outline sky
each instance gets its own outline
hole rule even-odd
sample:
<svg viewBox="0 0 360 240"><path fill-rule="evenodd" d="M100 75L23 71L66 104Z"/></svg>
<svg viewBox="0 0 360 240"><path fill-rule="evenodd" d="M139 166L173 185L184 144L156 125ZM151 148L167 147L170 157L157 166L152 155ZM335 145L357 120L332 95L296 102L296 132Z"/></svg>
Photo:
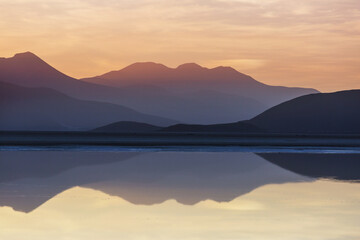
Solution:
<svg viewBox="0 0 360 240"><path fill-rule="evenodd" d="M324 92L360 88L360 0L193 0L44 0L0 0L0 57L10 57L19 52L30 51L36 54L61 71L76 78L89 77L120 69L135 62L153 61L172 67L188 62L195 62L205 67L230 66L267 84L289 86L312 87Z"/></svg>

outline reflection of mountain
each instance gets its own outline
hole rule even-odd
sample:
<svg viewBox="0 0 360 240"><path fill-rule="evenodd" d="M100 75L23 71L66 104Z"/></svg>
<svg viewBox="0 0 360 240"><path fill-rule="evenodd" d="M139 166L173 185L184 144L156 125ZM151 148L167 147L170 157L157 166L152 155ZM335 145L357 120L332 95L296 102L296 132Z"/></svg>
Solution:
<svg viewBox="0 0 360 240"><path fill-rule="evenodd" d="M51 131L84 130L89 130L99 126L123 120L132 121L142 121L166 126L176 122L174 121L140 113L128 108L119 105L101 102L79 100L68 96L54 90L45 88L33 88L23 87L7 83L0 82L0 107L1 111L0 118L0 130L47 130Z"/></svg>
<svg viewBox="0 0 360 240"><path fill-rule="evenodd" d="M32 152L14 151L7 152L3 150L0 154L0 182L9 182L26 178L45 178L53 176L77 167L80 167L96 165L102 165L122 161L140 154L135 152L126 152L119 154L108 154L100 152L82 153L84 152L52 152L38 151ZM107 157L102 158L103 154Z"/></svg>
<svg viewBox="0 0 360 240"><path fill-rule="evenodd" d="M296 153L263 153L258 155L271 162L283 168L302 175L314 178L328 178L340 180L360 181L360 154L314 154L302 153L304 154Z"/></svg>
<svg viewBox="0 0 360 240"><path fill-rule="evenodd" d="M305 181L310 179L283 170L253 154L247 153L192 153L170 152L137 154L121 152L36 152L1 152L1 162L0 175L7 173L0 182L0 206L10 206L19 211L30 212L60 192L75 186L81 186L99 190L111 195L119 196L135 204L153 204L162 202L169 199L174 199L184 204L193 204L206 199L211 199L217 201L229 201L256 188L266 184Z"/></svg>
<svg viewBox="0 0 360 240"><path fill-rule="evenodd" d="M43 151L27 152L14 152L0 152L0 206L12 206L14 209L25 212L29 212L36 208L59 193L67 189L73 185L67 181L65 176L62 181L54 182L48 182L48 180L62 174L75 168L110 164L115 162L122 161L137 155L137 153L108 154L100 152L85 153L83 152L47 152Z"/></svg>

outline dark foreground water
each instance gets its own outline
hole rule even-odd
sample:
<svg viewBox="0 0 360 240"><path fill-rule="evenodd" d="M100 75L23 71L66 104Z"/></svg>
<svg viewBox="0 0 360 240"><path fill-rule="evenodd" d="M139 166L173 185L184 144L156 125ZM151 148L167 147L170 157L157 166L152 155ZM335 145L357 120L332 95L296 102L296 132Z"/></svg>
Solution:
<svg viewBox="0 0 360 240"><path fill-rule="evenodd" d="M0 239L9 240L51 240L148 239L160 240L185 239L227 239L340 240L360 240L360 152L356 149L278 148L259 149L239 148L165 148L106 148L98 147L64 148L2 147L0 153Z"/></svg>

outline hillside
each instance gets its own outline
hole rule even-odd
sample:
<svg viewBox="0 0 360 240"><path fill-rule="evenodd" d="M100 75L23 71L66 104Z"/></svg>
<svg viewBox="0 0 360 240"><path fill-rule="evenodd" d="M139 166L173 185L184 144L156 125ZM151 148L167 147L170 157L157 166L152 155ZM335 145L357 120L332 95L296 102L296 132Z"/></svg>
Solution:
<svg viewBox="0 0 360 240"><path fill-rule="evenodd" d="M71 130L75 131L84 130L89 130L99 126L119 121L143 121L162 126L166 126L175 123L175 121L139 113L131 109L114 104L81 100L70 97L51 89L43 88L29 88L0 82L0 130L36 130L59 131L66 131Z"/></svg>
<svg viewBox="0 0 360 240"><path fill-rule="evenodd" d="M161 127L148 124L144 123L136 122L122 121L99 127L93 130L95 132L117 133L126 133L143 132L141 133L147 132L151 132L156 131L161 129Z"/></svg>
<svg viewBox="0 0 360 240"><path fill-rule="evenodd" d="M273 132L288 133L294 133L347 134L360 134L360 109L359 105L360 101L360 90L351 90L349 91L343 91L332 93L313 94L297 98L283 103L270 109L250 120L249 122L258 127L269 130Z"/></svg>

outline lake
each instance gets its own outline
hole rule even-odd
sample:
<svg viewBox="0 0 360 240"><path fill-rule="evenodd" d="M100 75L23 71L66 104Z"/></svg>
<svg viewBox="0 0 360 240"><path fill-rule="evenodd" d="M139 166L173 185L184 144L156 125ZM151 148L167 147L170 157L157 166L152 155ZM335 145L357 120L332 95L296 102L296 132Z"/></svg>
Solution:
<svg viewBox="0 0 360 240"><path fill-rule="evenodd" d="M338 240L360 239L360 152L356 149L284 148L126 148L84 147L71 148L53 147L2 147L0 151L0 239L13 240L33 239L40 240L70 240L161 239L210 240L229 239Z"/></svg>

